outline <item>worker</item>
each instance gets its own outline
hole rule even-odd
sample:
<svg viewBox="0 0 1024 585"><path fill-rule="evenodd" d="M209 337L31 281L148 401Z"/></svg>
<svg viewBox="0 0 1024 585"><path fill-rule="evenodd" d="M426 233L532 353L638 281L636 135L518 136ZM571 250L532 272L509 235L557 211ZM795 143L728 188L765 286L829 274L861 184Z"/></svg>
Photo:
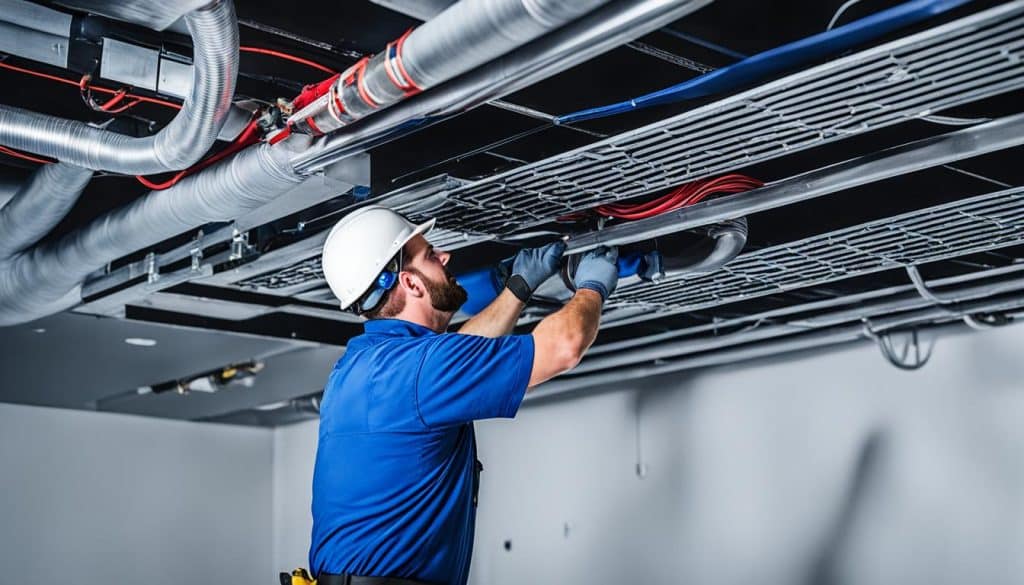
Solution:
<svg viewBox="0 0 1024 585"><path fill-rule="evenodd" d="M576 292L568 304L539 322L530 335L510 335L532 291L558 271L565 248L563 241L518 252L505 288L491 304L452 333L446 333L451 319L468 297L446 266L451 255L432 246L426 237L434 220L417 225L392 210L370 205L347 215L330 231L323 248L323 274L342 307L366 318L364 334L351 339L328 379L321 405L319 435L313 483L313 527L309 562L319 585L351 585L439 583L461 585L467 583L473 540L480 465L477 459L473 420L515 417L526 390L574 367L595 339L603 304L617 284L616 248L601 248L584 254L574 274Z"/></svg>

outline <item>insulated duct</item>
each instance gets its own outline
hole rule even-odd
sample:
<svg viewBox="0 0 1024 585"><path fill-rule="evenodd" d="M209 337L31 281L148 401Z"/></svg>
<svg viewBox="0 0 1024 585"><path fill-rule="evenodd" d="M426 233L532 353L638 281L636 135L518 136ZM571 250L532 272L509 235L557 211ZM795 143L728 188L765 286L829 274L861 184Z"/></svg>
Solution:
<svg viewBox="0 0 1024 585"><path fill-rule="evenodd" d="M515 50L483 67L479 67L437 88L423 93L375 115L358 121L318 142L296 161L296 168L302 172L311 172L325 167L342 159L380 145L526 87L666 25L708 4L713 0L616 0L569 24Z"/></svg>
<svg viewBox="0 0 1024 585"><path fill-rule="evenodd" d="M0 105L0 144L90 169L132 174L150 174L184 169L198 161L212 146L230 111L238 67L238 29L232 0L216 0L203 8L189 13L185 19L193 39L194 53L193 80L191 91L178 115L155 136L135 138L100 129L79 121L65 119Z"/></svg>
<svg viewBox="0 0 1024 585"><path fill-rule="evenodd" d="M65 236L58 241L35 247L0 264L0 325L10 325L29 321L73 306L81 300L75 290L88 275L113 260L210 222L228 221L270 201L302 181L304 177L295 172L289 161L299 149L308 145L308 139L296 137L273 147L263 144L244 150L234 157L201 172L187 177L170 189L152 192L124 207L111 212L82 229Z"/></svg>
<svg viewBox="0 0 1024 585"><path fill-rule="evenodd" d="M22 183L26 180L24 177L11 176L5 175L0 175L0 209L11 200L21 187Z"/></svg>
<svg viewBox="0 0 1024 585"><path fill-rule="evenodd" d="M41 165L21 186L8 203L0 208L0 249L0 259L7 259L36 243L63 219L82 193L92 176L92 171L63 163Z"/></svg>
<svg viewBox="0 0 1024 585"><path fill-rule="evenodd" d="M461 0L399 39L371 58L362 60L341 74L318 86L310 95L296 103L298 110L289 119L289 127L308 134L319 135L327 134L383 108L481 66L572 21L604 4L610 0L578 0L572 3L561 0Z"/></svg>

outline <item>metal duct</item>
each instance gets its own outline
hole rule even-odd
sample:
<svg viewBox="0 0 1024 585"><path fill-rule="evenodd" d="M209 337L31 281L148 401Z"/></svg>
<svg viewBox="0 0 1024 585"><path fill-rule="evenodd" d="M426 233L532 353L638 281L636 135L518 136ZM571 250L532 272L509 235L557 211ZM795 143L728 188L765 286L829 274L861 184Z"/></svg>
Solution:
<svg viewBox="0 0 1024 585"><path fill-rule="evenodd" d="M670 23L709 4L712 0L617 0L486 65L472 70L434 90L430 90L342 129L325 138L296 160L296 168L303 172L312 172L347 157L361 152L523 88L576 65Z"/></svg>
<svg viewBox="0 0 1024 585"><path fill-rule="evenodd" d="M309 102L301 104L289 120L289 128L317 136L333 132L348 124L487 63L591 11L610 0L578 0L571 2L556 0L461 0L369 59L360 61L325 85L318 86Z"/></svg>
<svg viewBox="0 0 1024 585"><path fill-rule="evenodd" d="M58 0L57 4L119 20L135 23L157 30L165 30L185 15L199 8L204 4L204 0L167 0L155 2L151 0Z"/></svg>
<svg viewBox="0 0 1024 585"><path fill-rule="evenodd" d="M92 171L63 163L44 165L38 168L27 181L23 182L10 201L0 209L0 233L3 237L0 241L0 259L9 258L34 244L60 222L79 198L92 176Z"/></svg>
<svg viewBox="0 0 1024 585"><path fill-rule="evenodd" d="M104 170L129 174L148 174L183 169L197 162L212 146L229 113L237 75L239 36L232 0L216 0L206 6L187 15L186 20L194 45L193 83L191 92L177 116L156 135L142 138L133 138L93 127L82 122L54 117L7 106L0 106L0 144L41 155L53 157L63 162L95 170Z"/></svg>
<svg viewBox="0 0 1024 585"><path fill-rule="evenodd" d="M668 278L690 274L701 274L716 271L737 257L742 251L747 241L748 227L746 217L711 225L707 230L707 238L681 254L673 256L662 256L662 278Z"/></svg>
<svg viewBox="0 0 1024 585"><path fill-rule="evenodd" d="M609 0L577 0L571 3L560 0L461 0L414 30L405 42L403 54L404 64L411 78L423 87L435 86L505 53L571 21L606 3Z"/></svg>
<svg viewBox="0 0 1024 585"><path fill-rule="evenodd" d="M21 187L26 178L12 175L2 174L0 177L0 208L2 208L11 200Z"/></svg>
<svg viewBox="0 0 1024 585"><path fill-rule="evenodd" d="M228 221L270 201L302 181L304 177L295 172L289 161L298 149L308 145L308 139L295 137L272 147L265 143L245 150L233 157L200 173L187 177L169 189L151 193L122 208L111 212L82 229L65 236L58 241L35 247L0 264L0 326L26 322L73 306L81 300L73 293L85 277L110 261L210 222Z"/></svg>

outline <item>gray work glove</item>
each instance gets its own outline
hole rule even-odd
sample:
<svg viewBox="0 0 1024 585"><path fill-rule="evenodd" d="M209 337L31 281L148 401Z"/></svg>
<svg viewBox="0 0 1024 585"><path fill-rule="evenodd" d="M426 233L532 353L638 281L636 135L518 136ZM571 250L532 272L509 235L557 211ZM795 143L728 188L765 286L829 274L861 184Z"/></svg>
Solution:
<svg viewBox="0 0 1024 585"><path fill-rule="evenodd" d="M559 271L561 258L566 248L566 244L560 240L538 248L524 249L520 250L513 261L511 275L506 282L506 286L524 303L530 299L534 290Z"/></svg>
<svg viewBox="0 0 1024 585"><path fill-rule="evenodd" d="M618 248L602 246L583 254L575 273L574 283L577 290L588 289L598 292L605 301L615 289L618 281Z"/></svg>

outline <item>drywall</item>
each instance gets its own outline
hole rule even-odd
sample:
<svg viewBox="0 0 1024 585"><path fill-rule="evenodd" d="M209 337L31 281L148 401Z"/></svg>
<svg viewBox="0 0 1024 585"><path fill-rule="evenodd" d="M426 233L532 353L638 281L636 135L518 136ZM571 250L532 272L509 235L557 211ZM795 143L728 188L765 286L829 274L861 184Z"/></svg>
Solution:
<svg viewBox="0 0 1024 585"><path fill-rule="evenodd" d="M183 583L275 583L271 560L271 453L272 431L80 411L0 404L0 566L4 571L3 583L74 583L78 585L105 585L140 582L149 585L179 585Z"/></svg>
<svg viewBox="0 0 1024 585"><path fill-rule="evenodd" d="M1024 572L1024 410L1024 326L941 339L931 364L914 374L894 369L868 344L781 361L764 361L663 377L570 400L540 401L524 406L516 420L477 423L484 470L471 584L484 585L531 583L583 584L898 583L1021 583ZM277 430L275 469L275 533L288 544L274 555L280 569L303 562L309 535L309 475L315 451L315 422Z"/></svg>
<svg viewBox="0 0 1024 585"><path fill-rule="evenodd" d="M318 422L316 420L275 429L273 444L273 478L274 494L273 517L273 565L277 571L289 571L297 567L307 567L312 520L310 511L312 477L317 440Z"/></svg>

